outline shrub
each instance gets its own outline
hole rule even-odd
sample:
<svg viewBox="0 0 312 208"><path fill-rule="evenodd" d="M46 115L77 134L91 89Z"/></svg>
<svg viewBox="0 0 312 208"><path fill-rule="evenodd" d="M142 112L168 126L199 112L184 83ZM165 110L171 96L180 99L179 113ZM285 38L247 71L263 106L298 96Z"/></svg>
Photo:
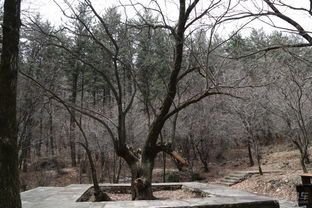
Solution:
<svg viewBox="0 0 312 208"><path fill-rule="evenodd" d="M193 173L191 176L191 180L194 181L198 181L206 179L198 173Z"/></svg>

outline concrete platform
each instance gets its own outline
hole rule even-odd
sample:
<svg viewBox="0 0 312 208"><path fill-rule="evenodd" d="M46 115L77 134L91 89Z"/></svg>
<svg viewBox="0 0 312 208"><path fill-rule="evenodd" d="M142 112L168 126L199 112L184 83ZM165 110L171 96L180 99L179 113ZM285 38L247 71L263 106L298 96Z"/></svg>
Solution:
<svg viewBox="0 0 312 208"><path fill-rule="evenodd" d="M177 186L182 186L182 188L204 192L204 193L210 197L182 200L153 200L131 201L95 202L97 203L87 202L75 202L86 190L93 185L87 184L75 184L65 187L40 187L21 193L23 208L105 208L173 208L231 208L280 208L278 201L271 198L233 189L231 189L221 186L193 182L191 183L166 183L152 184L156 186L166 186L170 185ZM100 184L104 186L129 187L131 186L128 184Z"/></svg>

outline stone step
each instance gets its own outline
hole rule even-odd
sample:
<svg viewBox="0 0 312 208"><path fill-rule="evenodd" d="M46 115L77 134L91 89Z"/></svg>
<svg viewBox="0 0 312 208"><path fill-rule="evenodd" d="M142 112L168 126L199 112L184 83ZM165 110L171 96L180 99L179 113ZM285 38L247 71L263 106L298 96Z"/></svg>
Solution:
<svg viewBox="0 0 312 208"><path fill-rule="evenodd" d="M220 179L220 181L216 182L218 184L230 186L241 182L248 178L249 177L254 174L258 174L258 171L235 171L230 174L230 175L223 177L225 178ZM282 172L279 170L269 170L265 171L262 172L266 173L269 173Z"/></svg>
<svg viewBox="0 0 312 208"><path fill-rule="evenodd" d="M246 179L250 174L246 172L241 172L237 171L223 178L218 182L216 183L220 184L230 186L238 183Z"/></svg>
<svg viewBox="0 0 312 208"><path fill-rule="evenodd" d="M233 183L238 183L239 181L240 180L236 180L224 179L219 180L222 182L232 183L235 184Z"/></svg>
<svg viewBox="0 0 312 208"><path fill-rule="evenodd" d="M230 176L232 175L228 176L227 176L223 179L236 180L240 180L244 179L244 177Z"/></svg>
<svg viewBox="0 0 312 208"><path fill-rule="evenodd" d="M245 173L235 172L229 175L239 177L245 177L249 175L249 173Z"/></svg>
<svg viewBox="0 0 312 208"><path fill-rule="evenodd" d="M233 185L233 183L225 182L219 181L218 184L229 186Z"/></svg>

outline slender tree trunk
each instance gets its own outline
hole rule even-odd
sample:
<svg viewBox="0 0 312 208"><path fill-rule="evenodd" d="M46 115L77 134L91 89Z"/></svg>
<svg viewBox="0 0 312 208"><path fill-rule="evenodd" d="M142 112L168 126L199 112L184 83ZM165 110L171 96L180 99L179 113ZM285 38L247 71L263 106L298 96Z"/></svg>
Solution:
<svg viewBox="0 0 312 208"><path fill-rule="evenodd" d="M163 155L163 181L165 184L166 180L166 154L164 151L162 157Z"/></svg>
<svg viewBox="0 0 312 208"><path fill-rule="evenodd" d="M306 167L305 160L304 156L301 156L300 161L301 166L304 173L308 173L308 171Z"/></svg>
<svg viewBox="0 0 312 208"><path fill-rule="evenodd" d="M252 155L251 146L249 139L247 142L248 151L249 161L249 165L250 167L254 166L254 163Z"/></svg>
<svg viewBox="0 0 312 208"><path fill-rule="evenodd" d="M306 147L302 150L300 150L300 154L301 154L300 158L300 162L304 173L308 173L308 171L306 167L307 150L307 147Z"/></svg>
<svg viewBox="0 0 312 208"><path fill-rule="evenodd" d="M305 164L310 164L310 160L308 152L305 157Z"/></svg>
<svg viewBox="0 0 312 208"><path fill-rule="evenodd" d="M27 172L28 170L28 164L31 158L31 148L32 128L32 118L30 118L27 125L28 125L26 133L26 137L24 143L23 141L21 157L22 159L22 170L23 172Z"/></svg>
<svg viewBox="0 0 312 208"><path fill-rule="evenodd" d="M84 102L84 98L85 82L85 78L84 71L81 71L81 87L80 85L81 90L80 105L82 109L84 105L83 100ZM79 122L81 126L82 124L82 114L80 114Z"/></svg>
<svg viewBox="0 0 312 208"><path fill-rule="evenodd" d="M77 166L76 159L76 153L75 136L75 127L76 125L73 118L74 116L71 115L70 118L70 139L69 137L70 143L70 147L71 163L72 167L76 167ZM74 114L75 114L75 111L71 112Z"/></svg>
<svg viewBox="0 0 312 208"><path fill-rule="evenodd" d="M164 152L162 152L163 166L163 182L166 182L166 153ZM163 137L162 133L161 135L160 133L161 144L164 144Z"/></svg>
<svg viewBox="0 0 312 208"><path fill-rule="evenodd" d="M100 153L100 158L101 170L100 181L103 182L104 180L105 174L104 169L105 171L106 160L105 153L106 152L102 151Z"/></svg>
<svg viewBox="0 0 312 208"><path fill-rule="evenodd" d="M49 142L51 156L54 156L55 152L54 151L55 146L54 143L54 139L53 124L53 120L52 111L49 115L49 140L48 144Z"/></svg>
<svg viewBox="0 0 312 208"><path fill-rule="evenodd" d="M260 145L258 141L259 141L259 137L258 136L256 137L257 141L254 141L255 149L255 150L257 161L259 173L261 175L263 175L263 172L261 166L261 158L260 149L259 145Z"/></svg>
<svg viewBox="0 0 312 208"><path fill-rule="evenodd" d="M204 152L202 152L206 150L201 150L200 152L198 151L199 158L203 166L204 170L204 172L209 172L208 163L209 158L208 155L204 155L209 153Z"/></svg>
<svg viewBox="0 0 312 208"><path fill-rule="evenodd" d="M16 115L16 91L18 67L19 59L18 61L19 43L19 31L21 23L20 20L20 0L5 0L4 5L4 17L2 26L3 30L3 39L0 69L0 202L1 208L21 208L20 191L20 186L18 168L17 130Z"/></svg>
<svg viewBox="0 0 312 208"><path fill-rule="evenodd" d="M308 171L306 167L306 163L305 163L307 152L307 145L304 145L300 137L297 137L297 140L292 140L292 141L298 149L300 153L300 162L302 169L304 173L307 173ZM305 144L307 144L306 142Z"/></svg>
<svg viewBox="0 0 312 208"><path fill-rule="evenodd" d="M39 136L36 146L36 155L39 159L41 156L41 147L42 143L43 131L42 116L40 114L39 129Z"/></svg>
<svg viewBox="0 0 312 208"><path fill-rule="evenodd" d="M197 151L201 164L202 163L204 170L204 172L209 172L208 164L209 158L209 150L204 140L202 139L200 139L199 143L195 144L192 145L195 147L195 150L193 151Z"/></svg>
<svg viewBox="0 0 312 208"><path fill-rule="evenodd" d="M20 135L20 141L19 148L20 152L19 159L19 167L23 172L27 172L28 162L30 158L30 149L32 133L31 131L32 125L32 119L30 115L25 121L23 129L21 134Z"/></svg>
<svg viewBox="0 0 312 208"><path fill-rule="evenodd" d="M262 172L261 164L260 155L257 155L257 159L259 174L262 175L263 175L263 170Z"/></svg>
<svg viewBox="0 0 312 208"><path fill-rule="evenodd" d="M76 114L74 109L71 109L70 122L70 129L69 138L70 146L71 164L74 168L75 167L77 166L76 155L76 146L75 131L76 125L74 119ZM74 71L73 69L72 78L72 82L71 95L70 102L75 105L76 103L77 96L78 78L78 70L76 66L75 67Z"/></svg>
<svg viewBox="0 0 312 208"><path fill-rule="evenodd" d="M119 183L120 173L121 175L122 163L123 165L122 160L122 159L123 158L119 157L118 162L118 168L116 177L115 182L118 183Z"/></svg>
<svg viewBox="0 0 312 208"><path fill-rule="evenodd" d="M98 202L101 201L109 201L111 200L109 196L100 189L99 183L97 178L97 174L94 162L92 156L91 152L86 144L78 143L85 149L87 156L87 157L89 161L91 172L92 182L93 180L94 195L95 199L93 200Z"/></svg>
<svg viewBox="0 0 312 208"><path fill-rule="evenodd" d="M114 152L113 157L113 178L112 176L113 180L113 183L117 183L116 180L116 172L117 160L117 156Z"/></svg>

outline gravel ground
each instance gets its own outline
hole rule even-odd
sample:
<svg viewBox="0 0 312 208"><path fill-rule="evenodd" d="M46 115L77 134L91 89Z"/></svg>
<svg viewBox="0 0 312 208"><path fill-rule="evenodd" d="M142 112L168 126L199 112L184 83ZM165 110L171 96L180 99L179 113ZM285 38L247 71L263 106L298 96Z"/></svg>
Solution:
<svg viewBox="0 0 312 208"><path fill-rule="evenodd" d="M198 194L180 189L176 190L170 190L154 191L153 193L156 198L163 200L176 200L185 199L198 198L202 197ZM122 194L112 193L108 193L112 200L117 201L124 201L131 200L131 194Z"/></svg>

